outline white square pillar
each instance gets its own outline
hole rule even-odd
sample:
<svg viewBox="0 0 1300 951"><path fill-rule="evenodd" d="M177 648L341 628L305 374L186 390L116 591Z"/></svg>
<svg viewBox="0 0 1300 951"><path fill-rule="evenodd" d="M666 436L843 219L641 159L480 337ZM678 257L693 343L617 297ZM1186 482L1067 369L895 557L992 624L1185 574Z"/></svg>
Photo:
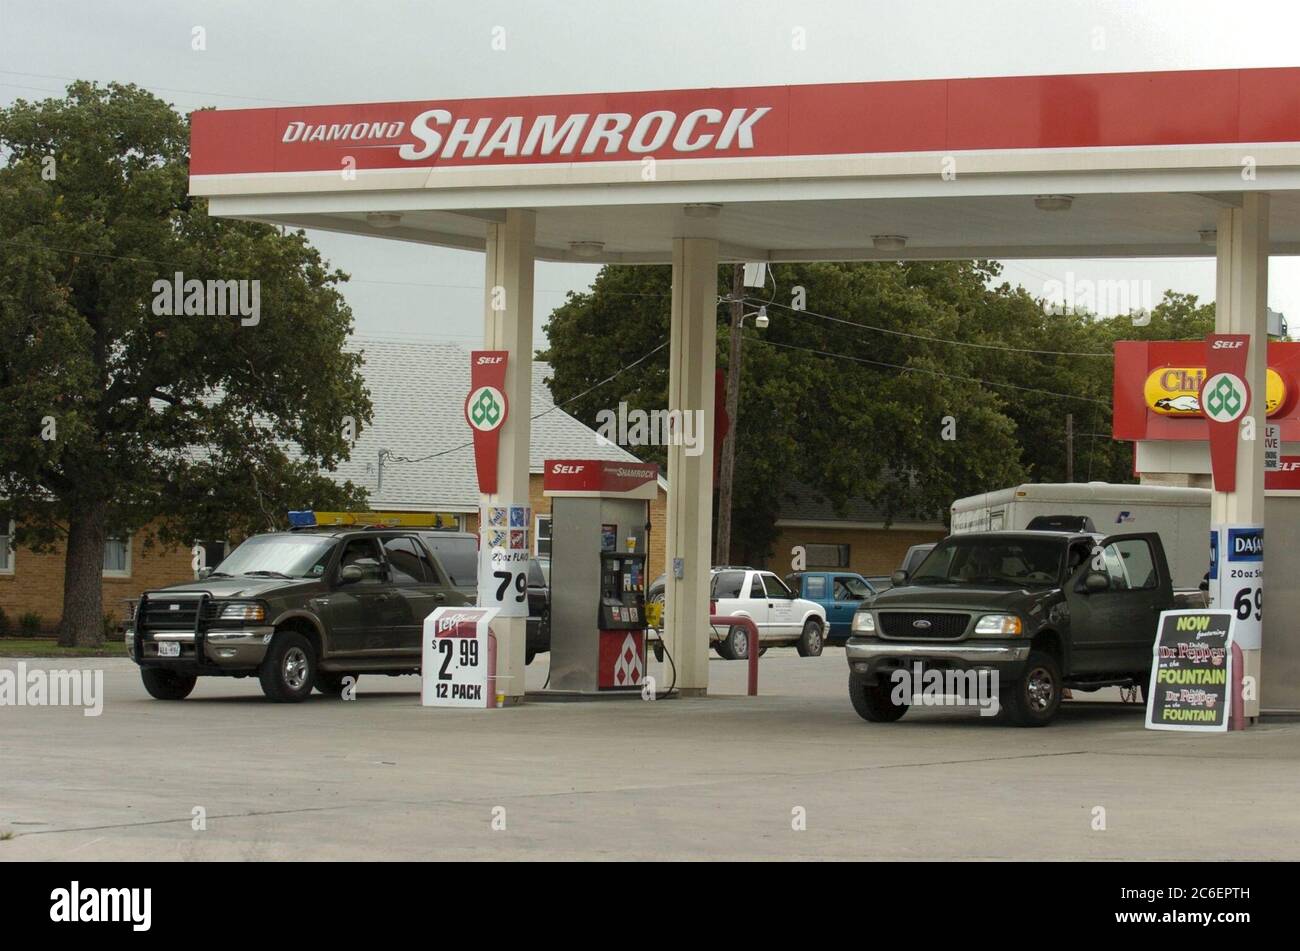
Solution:
<svg viewBox="0 0 1300 951"><path fill-rule="evenodd" d="M673 239L670 359L668 410L698 414L699 455L690 455L684 445L668 445L668 502L666 551L665 636L677 670L677 688L685 695L702 695L708 690L709 600L711 558L714 406L718 292L718 241L706 238L677 238ZM674 567L680 558L683 577L677 579Z"/></svg>
<svg viewBox="0 0 1300 951"><path fill-rule="evenodd" d="M1255 440L1239 439L1236 466L1236 491L1214 491L1211 499L1211 524L1264 524L1265 508L1264 477L1264 428L1266 421L1267 313L1269 229L1269 196L1265 193L1244 193L1241 208L1222 208L1217 221L1216 332L1251 335L1245 377L1253 397L1247 414L1253 421ZM1243 650L1244 674L1260 682L1260 650ZM1249 717L1259 716L1258 687L1255 699L1246 701L1244 713ZM1270 539L1267 530L1264 534L1266 575ZM1220 571L1224 570L1224 553L1220 552ZM1267 619L1267 593L1264 610Z"/></svg>
<svg viewBox="0 0 1300 951"><path fill-rule="evenodd" d="M487 226L484 328L484 349L507 350L505 394L508 405L507 418L500 431L497 494L480 496L480 505L529 505L529 471L533 330L535 213L527 210L509 210L503 223L492 223ZM521 700L525 693L526 617L496 619L492 625L497 635L497 689L509 702Z"/></svg>

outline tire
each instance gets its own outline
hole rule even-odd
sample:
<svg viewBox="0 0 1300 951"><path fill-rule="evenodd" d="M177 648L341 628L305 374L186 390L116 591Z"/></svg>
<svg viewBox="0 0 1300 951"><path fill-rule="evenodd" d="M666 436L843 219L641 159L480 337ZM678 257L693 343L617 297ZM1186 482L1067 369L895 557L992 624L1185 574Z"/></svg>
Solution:
<svg viewBox="0 0 1300 951"><path fill-rule="evenodd" d="M743 660L748 659L750 646L750 635L746 628L740 625L730 627L724 639L720 643L720 647L725 644L727 660Z"/></svg>
<svg viewBox="0 0 1300 951"><path fill-rule="evenodd" d="M317 671L314 684L316 690L326 696L337 698L341 697L346 686L344 682L345 678L351 677L354 688L359 678L358 674L352 672L340 673Z"/></svg>
<svg viewBox="0 0 1300 951"><path fill-rule="evenodd" d="M1055 717L1059 709L1063 692L1062 677L1059 664L1053 655L1045 651L1031 650L1026 664L1024 674L1019 678L1004 685L999 699L1001 706L1000 712L1008 722L1021 727L1040 727L1048 725Z"/></svg>
<svg viewBox="0 0 1300 951"><path fill-rule="evenodd" d="M197 681L197 676L190 674L184 674L161 668L147 667L141 669L142 681L147 692L155 699L169 701L177 701L185 699L193 690Z"/></svg>
<svg viewBox="0 0 1300 951"><path fill-rule="evenodd" d="M801 636L795 646L800 657L816 657L821 655L824 645L823 629L821 624L816 618L810 618L805 622Z"/></svg>
<svg viewBox="0 0 1300 951"><path fill-rule="evenodd" d="M315 651L310 642L305 636L295 631L276 632L258 674L265 697L274 702L300 702L308 698L318 674Z"/></svg>
<svg viewBox="0 0 1300 951"><path fill-rule="evenodd" d="M867 721L884 723L895 722L905 715L910 705L906 703L894 703L891 697L891 689L884 676L877 676L874 680L857 674L849 674L849 693L854 709L860 717Z"/></svg>

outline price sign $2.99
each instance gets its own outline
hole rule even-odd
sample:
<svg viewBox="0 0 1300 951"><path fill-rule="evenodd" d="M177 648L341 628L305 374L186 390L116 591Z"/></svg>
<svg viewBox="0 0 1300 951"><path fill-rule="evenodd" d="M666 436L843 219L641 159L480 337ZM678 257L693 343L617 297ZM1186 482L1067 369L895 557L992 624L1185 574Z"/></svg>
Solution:
<svg viewBox="0 0 1300 951"><path fill-rule="evenodd" d="M489 665L490 622L498 614L497 610L472 607L444 607L438 609L427 618L424 625L422 651L422 702L423 706L486 707L492 705Z"/></svg>

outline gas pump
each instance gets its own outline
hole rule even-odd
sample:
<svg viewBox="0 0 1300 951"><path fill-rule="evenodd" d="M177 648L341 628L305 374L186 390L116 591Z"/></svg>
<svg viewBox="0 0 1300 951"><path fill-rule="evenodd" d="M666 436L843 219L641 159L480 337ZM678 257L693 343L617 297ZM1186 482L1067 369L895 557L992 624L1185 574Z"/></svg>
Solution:
<svg viewBox="0 0 1300 951"><path fill-rule="evenodd" d="M585 693L640 690L647 674L645 597L650 503L658 489L658 467L653 464L604 460L548 460L544 466L543 493L551 499L551 615L550 686L552 690Z"/></svg>

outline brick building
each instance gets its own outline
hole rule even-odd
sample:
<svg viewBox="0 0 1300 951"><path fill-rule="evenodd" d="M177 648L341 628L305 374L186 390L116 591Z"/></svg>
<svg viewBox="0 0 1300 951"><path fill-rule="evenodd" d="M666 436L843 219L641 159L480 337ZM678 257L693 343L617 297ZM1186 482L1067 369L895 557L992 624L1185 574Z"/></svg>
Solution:
<svg viewBox="0 0 1300 951"><path fill-rule="evenodd" d="M899 567L908 548L914 545L937 541L948 534L944 521L890 516L882 510L859 500L849 502L840 513L807 486L792 486L784 496L776 524L778 533L768 565L782 573L789 570L792 547L803 546L806 552L808 569L843 569L867 576L888 575Z"/></svg>
<svg viewBox="0 0 1300 951"><path fill-rule="evenodd" d="M48 633L56 629L62 613L65 551L61 544L50 551L41 553L11 545L12 524L0 527L0 604L12 633L19 633L19 618L28 613L39 617L41 630ZM103 608L114 626L125 617L127 599L137 598L140 592L193 578L191 550L145 544L146 531L129 536L113 536L106 542L102 578Z"/></svg>

